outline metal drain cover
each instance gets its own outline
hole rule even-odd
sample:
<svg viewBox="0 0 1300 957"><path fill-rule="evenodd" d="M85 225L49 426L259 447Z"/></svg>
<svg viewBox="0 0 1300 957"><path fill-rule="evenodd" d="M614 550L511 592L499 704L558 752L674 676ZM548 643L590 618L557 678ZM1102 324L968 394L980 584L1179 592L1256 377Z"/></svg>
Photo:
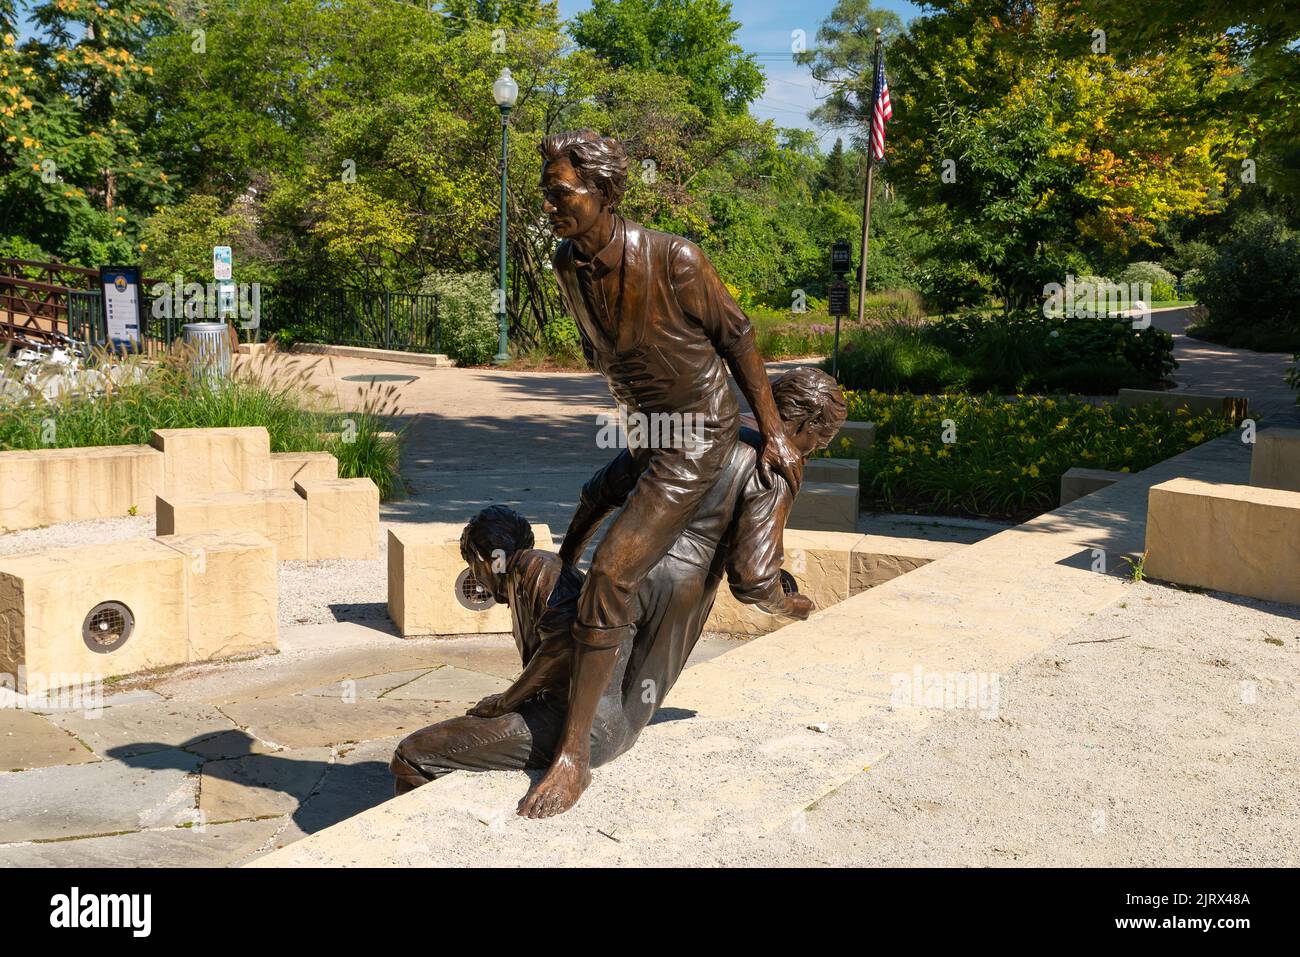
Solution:
<svg viewBox="0 0 1300 957"><path fill-rule="evenodd" d="M381 373L377 374L359 374L343 376L341 381L356 382L409 382L418 380L418 376L403 374Z"/></svg>
<svg viewBox="0 0 1300 957"><path fill-rule="evenodd" d="M466 568L458 577L454 586L456 597L461 605L471 611L480 612L486 611L496 603L490 591L477 580L470 569Z"/></svg>
<svg viewBox="0 0 1300 957"><path fill-rule="evenodd" d="M98 604L88 613L83 623L83 641L92 652L107 654L123 646L130 637L134 628L134 616L130 609L119 601L106 601Z"/></svg>

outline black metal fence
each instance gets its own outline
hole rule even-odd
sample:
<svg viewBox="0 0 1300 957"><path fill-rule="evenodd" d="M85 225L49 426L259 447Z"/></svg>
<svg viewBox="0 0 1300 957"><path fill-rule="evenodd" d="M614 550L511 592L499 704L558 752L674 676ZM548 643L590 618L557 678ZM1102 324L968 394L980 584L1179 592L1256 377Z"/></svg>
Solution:
<svg viewBox="0 0 1300 957"><path fill-rule="evenodd" d="M416 352L442 352L439 296L434 294L330 288L290 288L262 290L261 326L263 337L273 334L298 342L314 342Z"/></svg>
<svg viewBox="0 0 1300 957"><path fill-rule="evenodd" d="M69 290L67 297L67 325L69 337L91 347L115 347L110 341L103 312L102 294L100 290ZM187 322L199 320L154 315L152 298L146 297L141 322L141 333L136 350L148 355L163 351L180 336L182 326Z"/></svg>
<svg viewBox="0 0 1300 957"><path fill-rule="evenodd" d="M260 288L259 338L265 339L274 334L292 342L313 342L431 353L442 352L439 295L431 294L310 287ZM93 346L108 345L100 290L68 292L68 328L70 337ZM175 309L158 309L164 315L155 315L153 298L145 297L141 349L149 354L164 348L181 336L183 325L203 318L166 315Z"/></svg>

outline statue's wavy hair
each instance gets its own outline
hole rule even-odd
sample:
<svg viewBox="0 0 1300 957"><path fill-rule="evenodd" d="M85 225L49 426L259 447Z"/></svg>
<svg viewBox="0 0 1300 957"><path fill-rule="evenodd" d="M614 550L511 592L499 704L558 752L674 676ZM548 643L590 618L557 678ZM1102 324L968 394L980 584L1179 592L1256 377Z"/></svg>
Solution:
<svg viewBox="0 0 1300 957"><path fill-rule="evenodd" d="M482 560L489 560L499 548L507 557L517 551L533 548L535 540L533 532L527 520L515 510L503 505L492 505L480 511L464 528L460 542L460 551L463 559L468 563L476 556Z"/></svg>
<svg viewBox="0 0 1300 957"><path fill-rule="evenodd" d="M628 161L625 151L619 142L589 129L556 133L542 139L538 148L545 163L567 157L581 179L591 188L601 192L610 208L616 208L626 192Z"/></svg>
<svg viewBox="0 0 1300 957"><path fill-rule="evenodd" d="M826 448L839 431L847 417L847 406L842 390L834 378L822 370L811 367L797 367L778 376L772 383L772 393L779 413L784 421L811 428L818 439L818 448Z"/></svg>

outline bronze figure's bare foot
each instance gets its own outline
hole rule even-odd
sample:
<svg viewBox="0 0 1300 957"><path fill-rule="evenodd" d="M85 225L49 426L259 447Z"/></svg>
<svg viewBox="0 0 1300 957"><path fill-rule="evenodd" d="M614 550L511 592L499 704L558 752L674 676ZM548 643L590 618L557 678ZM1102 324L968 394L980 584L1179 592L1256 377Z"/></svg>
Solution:
<svg viewBox="0 0 1300 957"><path fill-rule="evenodd" d="M561 814L573 807L591 783L591 774L588 763L558 756L545 775L529 789L516 812L521 816L537 819Z"/></svg>

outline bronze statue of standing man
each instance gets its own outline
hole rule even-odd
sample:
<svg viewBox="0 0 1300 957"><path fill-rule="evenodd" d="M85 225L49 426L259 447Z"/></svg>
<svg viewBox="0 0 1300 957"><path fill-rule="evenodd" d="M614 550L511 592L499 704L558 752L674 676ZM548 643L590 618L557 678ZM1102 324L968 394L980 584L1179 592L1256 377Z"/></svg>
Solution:
<svg viewBox="0 0 1300 957"><path fill-rule="evenodd" d="M766 482L779 473L796 492L801 478L800 457L785 433L748 318L731 297L706 256L690 241L627 221L616 211L627 184L627 158L620 144L589 130L550 135L541 142L543 208L560 243L553 261L564 305L577 324L588 361L605 376L614 399L631 414L692 416L701 425L688 442L631 449L639 474L633 490L597 548L581 592L572 636L576 642L566 724L558 751L547 773L530 790L519 810L524 816L543 817L563 812L574 805L590 781L590 731L598 701L612 674L619 645L631 637L638 617L637 586L686 529L705 494L719 477L739 434L739 406L727 382L730 369L753 411L763 440L757 468ZM560 552L566 563L576 564L587 537L570 531Z"/></svg>

